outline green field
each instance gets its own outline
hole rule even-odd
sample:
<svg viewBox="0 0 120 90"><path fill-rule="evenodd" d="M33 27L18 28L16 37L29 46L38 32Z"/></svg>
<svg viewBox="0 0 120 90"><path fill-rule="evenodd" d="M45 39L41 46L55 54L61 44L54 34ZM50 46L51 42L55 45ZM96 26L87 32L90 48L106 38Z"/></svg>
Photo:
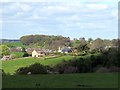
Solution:
<svg viewBox="0 0 120 90"><path fill-rule="evenodd" d="M117 88L118 86L118 73L78 73L80 74L77 73L73 74L53 74L31 75L9 75L3 76L3 88ZM38 58L32 58L30 57L12 60L6 61L2 61L2 67L5 72L8 73L12 74L15 73L16 70L21 67L25 67L35 63L40 63L44 65L48 65L53 66L65 60L72 60L73 56L68 55L64 56L56 57L52 58L49 56ZM88 58L90 57L90 53L89 55L82 56L78 56L84 58ZM99 54L94 54L97 55Z"/></svg>
<svg viewBox="0 0 120 90"><path fill-rule="evenodd" d="M64 74L48 75L15 75L9 76L11 75L5 76L3 76L3 88L117 88L118 86L118 73L84 73L86 74L80 73L82 74ZM80 85L84 85L85 86L80 86Z"/></svg>
<svg viewBox="0 0 120 90"><path fill-rule="evenodd" d="M11 74L15 73L16 70L21 67L25 67L35 63L40 63L40 64L53 66L64 61L65 59L65 61L68 60L72 60L74 57L77 58L79 57L86 58L86 59L90 57L92 54L87 54L89 55L81 56L73 56L67 55L53 58L49 58L52 56L47 56L39 58L35 58L27 57L29 58L24 58L18 59L20 58L16 59L7 61L2 61L2 68L5 72L6 73L10 73ZM95 55L95 56L99 55L99 53L93 55Z"/></svg>
<svg viewBox="0 0 120 90"><path fill-rule="evenodd" d="M24 45L20 42L8 42L4 43L4 44L10 47L25 47L25 45Z"/></svg>
<svg viewBox="0 0 120 90"><path fill-rule="evenodd" d="M44 65L51 65L51 66L59 63L63 61L64 60L70 60L74 57L72 56L66 55L68 56L63 56L54 58L46 59L44 57L38 58L24 58L13 60L6 61L2 61L2 67L6 74L7 73L14 73L17 69L21 67L25 67L35 63L38 62L36 63L40 63Z"/></svg>
<svg viewBox="0 0 120 90"><path fill-rule="evenodd" d="M16 58L22 58L24 54L24 52L11 52L11 54L15 55Z"/></svg>

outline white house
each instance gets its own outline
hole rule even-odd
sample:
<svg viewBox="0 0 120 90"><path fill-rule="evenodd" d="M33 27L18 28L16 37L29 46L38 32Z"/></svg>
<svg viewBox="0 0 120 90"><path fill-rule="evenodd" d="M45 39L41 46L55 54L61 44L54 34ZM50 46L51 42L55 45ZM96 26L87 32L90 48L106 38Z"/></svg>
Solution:
<svg viewBox="0 0 120 90"><path fill-rule="evenodd" d="M41 57L46 55L47 54L43 51L41 51L33 50L32 55L32 57Z"/></svg>
<svg viewBox="0 0 120 90"><path fill-rule="evenodd" d="M60 46L58 52L64 53L68 53L72 52L72 51L71 47L66 47L60 48Z"/></svg>
<svg viewBox="0 0 120 90"><path fill-rule="evenodd" d="M62 52L61 47L59 47L58 52Z"/></svg>

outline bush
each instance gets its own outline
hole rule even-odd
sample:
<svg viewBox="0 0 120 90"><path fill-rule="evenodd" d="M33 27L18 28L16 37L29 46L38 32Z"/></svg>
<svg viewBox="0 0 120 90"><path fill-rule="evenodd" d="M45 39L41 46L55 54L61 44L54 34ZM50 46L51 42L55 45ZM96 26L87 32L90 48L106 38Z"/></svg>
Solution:
<svg viewBox="0 0 120 90"><path fill-rule="evenodd" d="M86 53L80 53L82 54L78 54L78 56L84 56L88 54Z"/></svg>
<svg viewBox="0 0 120 90"><path fill-rule="evenodd" d="M30 55L26 52L24 52L23 57L28 57Z"/></svg>
<svg viewBox="0 0 120 90"><path fill-rule="evenodd" d="M101 68L97 68L99 69L95 71L101 73L105 73L109 72L109 69L108 69L104 67L99 67Z"/></svg>
<svg viewBox="0 0 120 90"><path fill-rule="evenodd" d="M99 52L95 49L94 49L89 52L92 54Z"/></svg>
<svg viewBox="0 0 120 90"><path fill-rule="evenodd" d="M41 65L42 64L36 63L34 64L33 64L28 67L22 67L17 70L16 69L16 74L29 74L27 73L31 72L31 74L47 74L47 70L49 67Z"/></svg>
<svg viewBox="0 0 120 90"><path fill-rule="evenodd" d="M80 59L76 61L76 66L78 69L79 73L84 73L93 71L92 70L92 68L91 63L92 63L90 59L86 58L78 58Z"/></svg>
<svg viewBox="0 0 120 90"><path fill-rule="evenodd" d="M11 54L10 57L11 55L11 59L13 59L17 58L16 54Z"/></svg>
<svg viewBox="0 0 120 90"><path fill-rule="evenodd" d="M113 66L109 68L109 71L112 72L120 72L120 68L115 66Z"/></svg>
<svg viewBox="0 0 120 90"><path fill-rule="evenodd" d="M22 58L24 54L23 52L12 52L11 55L12 60L13 59L18 58Z"/></svg>
<svg viewBox="0 0 120 90"><path fill-rule="evenodd" d="M28 67L20 67L20 68L16 70L16 74L27 74L29 71Z"/></svg>
<svg viewBox="0 0 120 90"><path fill-rule="evenodd" d="M4 57L3 56L0 52L0 58Z"/></svg>
<svg viewBox="0 0 120 90"><path fill-rule="evenodd" d="M36 63L32 65L30 65L28 69L29 69L29 73L30 72L33 74L46 74L47 73L46 66L41 65L41 64Z"/></svg>
<svg viewBox="0 0 120 90"><path fill-rule="evenodd" d="M78 71L77 67L71 66L68 67L64 69L64 73L76 73Z"/></svg>
<svg viewBox="0 0 120 90"><path fill-rule="evenodd" d="M66 68L65 62L60 64L59 64L53 67L55 72L59 72L60 74L64 73L64 69Z"/></svg>
<svg viewBox="0 0 120 90"><path fill-rule="evenodd" d="M6 75L6 74L3 69L0 69L0 73L2 73L2 75Z"/></svg>
<svg viewBox="0 0 120 90"><path fill-rule="evenodd" d="M107 58L106 66L108 67L117 66L115 67L120 67L119 65L120 59L119 61L120 54L116 48L113 48L109 49L109 50L107 54L108 60Z"/></svg>

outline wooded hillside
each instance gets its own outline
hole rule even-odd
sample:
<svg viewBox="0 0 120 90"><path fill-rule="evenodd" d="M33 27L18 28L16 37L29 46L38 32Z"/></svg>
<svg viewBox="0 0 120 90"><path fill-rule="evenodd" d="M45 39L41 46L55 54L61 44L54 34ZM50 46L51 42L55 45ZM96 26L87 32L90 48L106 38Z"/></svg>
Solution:
<svg viewBox="0 0 120 90"><path fill-rule="evenodd" d="M57 49L58 49L59 46L70 46L70 42L71 44L70 39L69 37L57 36L51 35L53 36L47 35L28 35L26 36L22 36L20 39L21 42L25 45L34 45L38 46L42 48Z"/></svg>

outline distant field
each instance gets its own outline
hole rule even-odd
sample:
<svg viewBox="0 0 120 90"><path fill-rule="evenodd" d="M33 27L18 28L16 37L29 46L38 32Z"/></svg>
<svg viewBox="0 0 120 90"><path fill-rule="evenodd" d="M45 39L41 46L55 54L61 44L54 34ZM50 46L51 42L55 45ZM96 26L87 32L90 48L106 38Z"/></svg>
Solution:
<svg viewBox="0 0 120 90"><path fill-rule="evenodd" d="M7 43L3 43L10 47L25 47L25 45L24 45L20 42L5 42Z"/></svg>
<svg viewBox="0 0 120 90"><path fill-rule="evenodd" d="M10 75L7 76L3 76L3 80L1 81L3 81L2 85L3 83L3 88L117 88L118 86L118 73L83 73L79 74L64 74L48 75L14 75L10 76Z"/></svg>
<svg viewBox="0 0 120 90"><path fill-rule="evenodd" d="M3 70L7 73L14 73L14 71L21 67L25 67L29 65L33 64L37 62L38 63L40 63L44 65L54 65L59 63L63 61L64 60L70 60L74 57L67 55L69 56L63 56L49 59L49 58L45 60L44 61L44 57L38 58L24 58L13 60L6 61L2 61L2 66Z"/></svg>
<svg viewBox="0 0 120 90"><path fill-rule="evenodd" d="M16 57L17 58L22 58L24 54L24 52L11 52L12 55L13 53Z"/></svg>

